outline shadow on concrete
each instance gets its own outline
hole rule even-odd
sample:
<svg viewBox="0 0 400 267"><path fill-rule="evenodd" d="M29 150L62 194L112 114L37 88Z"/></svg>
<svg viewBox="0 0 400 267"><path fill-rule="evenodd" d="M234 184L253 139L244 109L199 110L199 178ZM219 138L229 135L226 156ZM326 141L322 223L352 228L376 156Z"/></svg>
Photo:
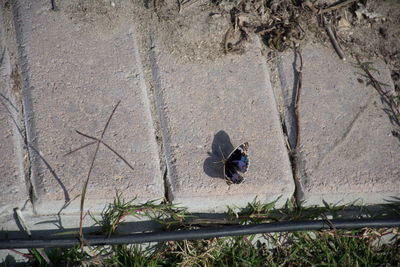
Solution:
<svg viewBox="0 0 400 267"><path fill-rule="evenodd" d="M234 147L231 142L228 134L225 131L221 130L216 134L215 133L214 139L212 145L212 153L208 152L209 157L204 161L203 168L204 172L209 176L215 178L219 178L224 179L223 168L224 166L222 162L222 158L227 158L229 154L233 151Z"/></svg>
<svg viewBox="0 0 400 267"><path fill-rule="evenodd" d="M70 196L63 182L49 163L44 157L38 147L37 140L37 133L35 119L35 115L33 107L33 101L31 93L36 89L31 82L30 69L30 62L27 57L26 46L22 45L18 47L18 50L21 68L21 75L24 99L23 98L25 129L25 135L20 132L28 149L31 172L30 177L28 177L32 187L32 193L31 198L34 200L38 198L37 186L43 178L41 174L45 168L47 168L55 180L56 180L63 192L65 201L65 206L67 206L70 201ZM24 32L21 23L16 23L15 28L17 43L20 44L24 44L25 42ZM13 2L12 6L13 16L17 21L22 15L20 14L21 4L19 3ZM45 166L40 164L41 160Z"/></svg>

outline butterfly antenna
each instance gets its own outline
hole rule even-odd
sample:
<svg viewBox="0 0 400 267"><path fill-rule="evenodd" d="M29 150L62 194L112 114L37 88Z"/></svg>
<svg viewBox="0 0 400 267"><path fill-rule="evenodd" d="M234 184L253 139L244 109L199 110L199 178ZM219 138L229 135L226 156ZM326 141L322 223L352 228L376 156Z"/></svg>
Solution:
<svg viewBox="0 0 400 267"><path fill-rule="evenodd" d="M221 147L219 145L220 154L221 152L222 160L220 161L225 162L226 162L226 160L222 151Z"/></svg>
<svg viewBox="0 0 400 267"><path fill-rule="evenodd" d="M212 162L216 164L217 163L221 163L221 162L225 164L226 160L222 151L221 147L219 145L219 149L222 156L222 160L217 162Z"/></svg>

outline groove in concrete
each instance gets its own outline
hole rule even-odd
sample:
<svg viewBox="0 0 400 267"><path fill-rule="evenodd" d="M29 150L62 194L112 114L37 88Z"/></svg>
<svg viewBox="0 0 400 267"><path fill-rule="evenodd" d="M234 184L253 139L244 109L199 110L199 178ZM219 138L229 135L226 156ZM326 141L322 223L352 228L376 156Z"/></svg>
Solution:
<svg viewBox="0 0 400 267"><path fill-rule="evenodd" d="M0 66L0 156L0 181L2 189L0 193L0 213L2 217L13 213L13 209L18 207L22 208L28 199L27 188L25 181L23 141L19 115L21 111L18 107L13 90L12 70L8 47L6 43L5 28L2 8L0 8L0 47L1 51Z"/></svg>
<svg viewBox="0 0 400 267"><path fill-rule="evenodd" d="M303 61L302 91L300 96L299 109L300 142L297 152L297 200L304 205L324 205L323 201L330 203L352 203L375 204L384 203L400 196L400 170L398 162L400 161L400 142L392 135L393 126L388 115L385 111L385 105L380 96L372 86L366 86L368 81L361 75L361 70L355 67L352 63L341 61L333 51L316 44L309 43L302 49ZM281 54L280 64L280 72L286 108L290 107L290 96L293 90L290 85L294 78L292 53ZM390 73L382 62L375 60L374 68L378 69L380 73L374 73L379 81L391 85Z"/></svg>
<svg viewBox="0 0 400 267"><path fill-rule="evenodd" d="M112 202L116 192L122 192L124 198L131 199L135 197L143 201L163 197L164 193L157 148L146 88L134 30L130 27L128 22L102 36L80 28L66 16L49 10L48 3L21 0L14 3L17 34L25 95L24 104L29 146L32 152L32 172L31 179L35 194L34 205L38 214L65 213L79 212L79 197L88 172L94 149L93 144L65 157L67 152L92 141L76 133L75 129L86 134L97 137L101 132L114 104L122 100L111 121L103 140L120 154L134 167L133 171L119 158L102 145L95 162L86 197L86 206L93 212L100 212L106 204Z"/></svg>

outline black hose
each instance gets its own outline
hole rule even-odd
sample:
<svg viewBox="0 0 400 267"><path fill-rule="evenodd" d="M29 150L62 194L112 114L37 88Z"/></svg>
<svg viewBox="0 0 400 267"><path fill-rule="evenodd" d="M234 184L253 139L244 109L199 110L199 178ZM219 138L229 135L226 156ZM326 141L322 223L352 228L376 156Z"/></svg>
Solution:
<svg viewBox="0 0 400 267"><path fill-rule="evenodd" d="M104 245L127 244L153 242L201 239L205 239L213 237L234 236L256 234L275 232L285 232L309 230L336 229L358 229L366 227L375 228L395 227L400 225L400 218L392 219L369 219L335 220L322 220L306 221L284 222L245 225L243 226L230 226L208 229L185 230L157 232L134 234L107 237L99 236L85 236L86 245ZM52 239L38 239L32 238L30 239L18 239L0 240L0 249L21 248L46 248L73 247L80 244L78 238Z"/></svg>

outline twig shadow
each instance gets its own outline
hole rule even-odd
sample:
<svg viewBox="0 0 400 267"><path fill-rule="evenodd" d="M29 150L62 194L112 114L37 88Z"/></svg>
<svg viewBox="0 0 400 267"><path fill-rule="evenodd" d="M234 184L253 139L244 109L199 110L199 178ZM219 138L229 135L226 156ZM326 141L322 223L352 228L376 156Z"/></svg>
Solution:
<svg viewBox="0 0 400 267"><path fill-rule="evenodd" d="M7 113L11 119L14 124L24 143L25 147L28 151L32 151L37 155L34 158L32 154L30 155L31 165L36 164L33 162L39 159L41 160L62 189L64 196L65 202L64 206L67 206L70 201L70 197L68 192L65 186L58 175L54 169L50 164L45 158L43 154L36 148L37 146L35 142L29 142L26 136L26 131L18 123L13 113L18 112L17 107L13 104L11 100L2 94L0 93L1 99L0 97L0 102L4 107ZM36 197L36 193L34 192L32 197ZM9 109L10 106L13 110Z"/></svg>
<svg viewBox="0 0 400 267"><path fill-rule="evenodd" d="M207 152L209 156L204 162L203 167L204 172L209 176L214 178L218 178L225 179L223 172L223 168L224 166L222 162L222 158L227 158L229 154L233 151L234 147L231 142L228 134L224 130L220 130L214 137L211 149L212 149L212 152ZM222 156L221 151L223 154Z"/></svg>

